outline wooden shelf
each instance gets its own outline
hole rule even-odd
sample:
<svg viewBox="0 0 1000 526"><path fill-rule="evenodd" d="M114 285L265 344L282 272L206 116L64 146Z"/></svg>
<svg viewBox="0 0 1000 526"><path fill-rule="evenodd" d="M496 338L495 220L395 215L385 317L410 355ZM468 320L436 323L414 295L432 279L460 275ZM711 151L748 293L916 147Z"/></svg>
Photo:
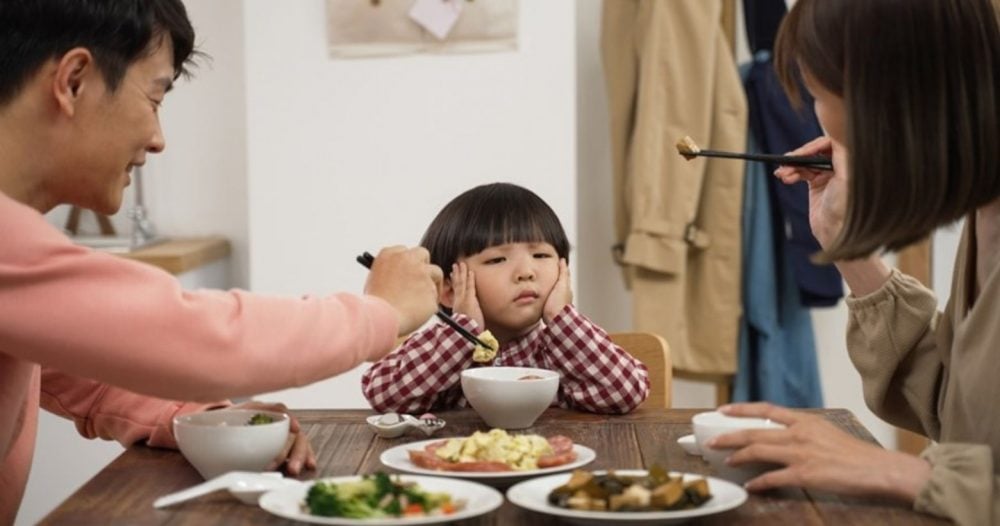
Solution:
<svg viewBox="0 0 1000 526"><path fill-rule="evenodd" d="M226 238L219 236L208 236L196 238L172 238L160 243L119 255L124 257L156 266L172 274L177 275L193 270L220 259L227 257L231 251L230 243Z"/></svg>

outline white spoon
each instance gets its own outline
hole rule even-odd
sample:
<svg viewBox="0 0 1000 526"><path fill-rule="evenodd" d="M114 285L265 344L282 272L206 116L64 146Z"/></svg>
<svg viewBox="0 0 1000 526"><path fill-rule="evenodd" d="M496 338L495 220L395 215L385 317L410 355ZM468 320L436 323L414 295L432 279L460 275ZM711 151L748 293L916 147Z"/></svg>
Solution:
<svg viewBox="0 0 1000 526"><path fill-rule="evenodd" d="M257 504L256 500L262 493L285 485L298 484L298 481L283 478L281 472L254 472L232 471L186 489L158 498L153 505L157 509L167 507L220 490L226 489L235 497L248 504Z"/></svg>

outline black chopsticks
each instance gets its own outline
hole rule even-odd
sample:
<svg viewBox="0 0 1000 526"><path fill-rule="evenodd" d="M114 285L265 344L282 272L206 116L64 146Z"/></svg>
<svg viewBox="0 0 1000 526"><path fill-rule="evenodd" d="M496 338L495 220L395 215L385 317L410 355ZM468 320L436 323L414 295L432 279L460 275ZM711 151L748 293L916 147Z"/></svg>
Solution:
<svg viewBox="0 0 1000 526"><path fill-rule="evenodd" d="M475 344L491 350L496 350L493 346L483 342L477 337L464 328L444 311L439 309L436 313L436 316L466 339ZM366 268L370 269L374 261L374 257L367 251L356 257L356 261Z"/></svg>
<svg viewBox="0 0 1000 526"><path fill-rule="evenodd" d="M820 170L833 170L831 158L820 156L789 156L774 154L760 154L744 153L709 150L698 150L700 151L684 154L686 156L694 156L741 159L755 161L770 162L778 165L797 166L812 168Z"/></svg>
<svg viewBox="0 0 1000 526"><path fill-rule="evenodd" d="M821 170L833 170L832 161L829 157L819 156L794 156L771 154L764 154L733 152L701 149L690 136L685 136L676 143L677 152L689 161L697 156L705 157L728 158L767 162L781 165L806 167Z"/></svg>

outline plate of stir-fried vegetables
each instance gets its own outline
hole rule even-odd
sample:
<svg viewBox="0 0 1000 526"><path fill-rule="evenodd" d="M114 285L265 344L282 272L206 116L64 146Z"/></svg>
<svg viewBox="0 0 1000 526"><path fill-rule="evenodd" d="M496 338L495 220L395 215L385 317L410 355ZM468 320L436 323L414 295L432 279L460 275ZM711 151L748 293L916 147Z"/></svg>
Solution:
<svg viewBox="0 0 1000 526"><path fill-rule="evenodd" d="M491 512L502 504L504 497L495 489L473 482L436 477L391 475L380 472L370 475L324 478L269 492L261 497L259 505L268 512L285 518L303 522L338 525L405 525L432 524L461 520Z"/></svg>

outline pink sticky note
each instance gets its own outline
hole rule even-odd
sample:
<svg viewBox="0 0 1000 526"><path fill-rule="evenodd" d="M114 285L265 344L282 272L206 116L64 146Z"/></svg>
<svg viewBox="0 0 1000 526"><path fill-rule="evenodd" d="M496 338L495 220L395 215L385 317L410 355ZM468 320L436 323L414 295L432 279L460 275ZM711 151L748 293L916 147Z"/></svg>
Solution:
<svg viewBox="0 0 1000 526"><path fill-rule="evenodd" d="M440 40L444 40L456 22L462 11L464 0L417 0L409 11L409 15L413 20Z"/></svg>

